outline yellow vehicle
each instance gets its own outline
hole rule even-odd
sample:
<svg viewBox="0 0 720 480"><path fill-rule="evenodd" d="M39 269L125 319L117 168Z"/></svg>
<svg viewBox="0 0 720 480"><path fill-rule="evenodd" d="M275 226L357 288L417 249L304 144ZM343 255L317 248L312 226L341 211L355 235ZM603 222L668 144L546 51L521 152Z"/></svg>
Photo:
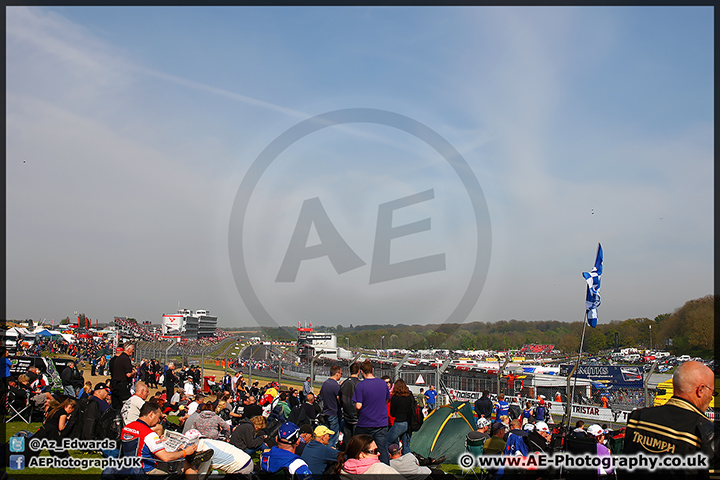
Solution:
<svg viewBox="0 0 720 480"><path fill-rule="evenodd" d="M654 400L654 406L659 406L664 404L672 397L673 393L673 388L672 379L670 379L657 384L657 393ZM713 397L708 409L713 409L720 404L717 403L719 397ZM717 377L715 380L715 390L718 390L720 386L720 381Z"/></svg>

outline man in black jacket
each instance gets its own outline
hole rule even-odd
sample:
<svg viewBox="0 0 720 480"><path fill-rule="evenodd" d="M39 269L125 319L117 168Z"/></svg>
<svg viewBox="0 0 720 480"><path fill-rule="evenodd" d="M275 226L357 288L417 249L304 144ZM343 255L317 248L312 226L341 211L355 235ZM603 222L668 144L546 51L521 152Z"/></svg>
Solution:
<svg viewBox="0 0 720 480"><path fill-rule="evenodd" d="M480 418L485 418L490 420L493 408L493 403L489 397L489 390L484 390L481 397L475 402L475 411L479 419Z"/></svg>
<svg viewBox="0 0 720 480"><path fill-rule="evenodd" d="M345 380L340 387L340 401L342 409L344 422L343 433L344 443L354 436L354 431L358 418L358 413L352 398L355 392L357 385L360 381L359 376L360 365L356 362L350 366L350 377Z"/></svg>
<svg viewBox="0 0 720 480"><path fill-rule="evenodd" d="M665 405L634 410L628 417L627 427L623 449L623 454L666 455L674 455L686 457L706 454L708 463L704 468L689 468L666 470L661 467L654 470L634 471L618 471L619 477L639 479L663 476L663 478L718 478L720 470L720 430L704 415L712 399L717 393L714 387L715 378L712 370L700 362L689 361L680 365L673 374L673 395Z"/></svg>
<svg viewBox="0 0 720 480"><path fill-rule="evenodd" d="M74 362L70 361L66 365L61 374L61 378L63 390L63 394L72 398L76 398L76 394L73 386Z"/></svg>
<svg viewBox="0 0 720 480"><path fill-rule="evenodd" d="M97 431L97 424L101 416L110 406L106 401L109 394L105 383L98 383L95 387L92 396L89 397L85 409L84 418L78 420L83 422L81 439L86 440L94 439L98 438Z"/></svg>
<svg viewBox="0 0 720 480"><path fill-rule="evenodd" d="M136 372L136 370L133 365L131 357L134 351L134 345L125 343L123 352L114 359L111 372L112 404L113 408L120 409L125 401L131 396L130 389L130 384Z"/></svg>

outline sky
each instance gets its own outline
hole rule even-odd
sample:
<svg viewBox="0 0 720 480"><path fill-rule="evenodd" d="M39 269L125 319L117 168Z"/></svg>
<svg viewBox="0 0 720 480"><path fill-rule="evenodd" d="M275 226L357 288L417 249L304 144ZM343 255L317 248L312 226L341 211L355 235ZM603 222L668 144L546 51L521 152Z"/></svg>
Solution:
<svg viewBox="0 0 720 480"><path fill-rule="evenodd" d="M103 323L121 315L155 323L179 308L211 310L220 326L406 324L511 320L582 321L586 310L584 272L593 268L598 242L605 250L598 323L670 313L689 300L713 293L714 24L712 7L39 7L6 7L6 318L55 321L80 312Z"/></svg>

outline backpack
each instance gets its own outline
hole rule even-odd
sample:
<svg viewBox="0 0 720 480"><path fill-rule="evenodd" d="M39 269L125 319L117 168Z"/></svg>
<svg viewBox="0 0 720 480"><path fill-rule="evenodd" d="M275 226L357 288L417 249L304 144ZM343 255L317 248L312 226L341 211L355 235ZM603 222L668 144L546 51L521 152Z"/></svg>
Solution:
<svg viewBox="0 0 720 480"><path fill-rule="evenodd" d="M418 431L422 427L424 420L424 416L421 407L417 403L414 396L411 395L412 400L411 403L411 413L408 426L408 430L412 433Z"/></svg>
<svg viewBox="0 0 720 480"><path fill-rule="evenodd" d="M116 409L109 407L100 416L97 421L93 432L95 439L110 439L120 441L121 432L124 426L124 422L121 413L120 409Z"/></svg>

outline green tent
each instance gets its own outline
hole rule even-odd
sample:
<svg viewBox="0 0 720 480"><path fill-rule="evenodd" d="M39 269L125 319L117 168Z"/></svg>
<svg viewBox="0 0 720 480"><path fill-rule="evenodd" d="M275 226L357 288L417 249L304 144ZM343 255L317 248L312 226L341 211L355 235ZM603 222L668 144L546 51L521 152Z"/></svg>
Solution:
<svg viewBox="0 0 720 480"><path fill-rule="evenodd" d="M412 434L411 443L411 450L425 457L437 458L444 455L447 459L445 463L456 463L461 454L465 451L465 441L467 433L475 429L475 422L472 405L467 402L454 401L450 404L441 406L433 411L426 417L420 430Z"/></svg>

